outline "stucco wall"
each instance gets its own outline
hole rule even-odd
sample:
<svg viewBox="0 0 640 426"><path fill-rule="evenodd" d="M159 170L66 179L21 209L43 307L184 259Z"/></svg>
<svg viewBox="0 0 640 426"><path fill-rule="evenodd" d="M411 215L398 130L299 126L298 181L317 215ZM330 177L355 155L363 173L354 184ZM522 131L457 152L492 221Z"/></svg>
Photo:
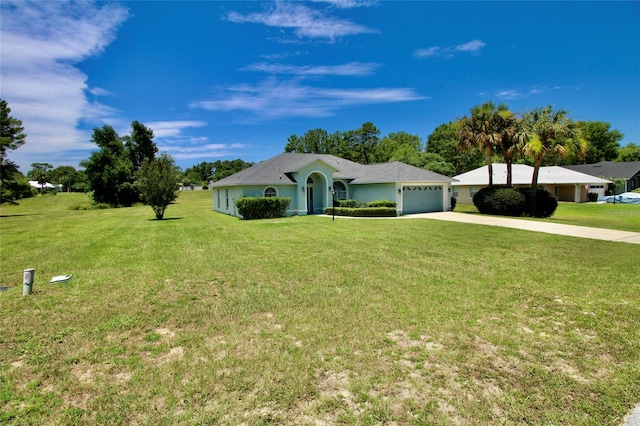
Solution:
<svg viewBox="0 0 640 426"><path fill-rule="evenodd" d="M264 192L267 187L272 187L276 189L276 193L278 197L288 197L293 198L286 213L288 215L296 214L293 210L294 202L296 194L296 187L292 185L267 185L257 186L231 187L213 187L213 203L214 211L239 217L241 217L238 213L234 201L241 197L260 197L264 196ZM229 197L228 206L226 195L228 190Z"/></svg>
<svg viewBox="0 0 640 426"><path fill-rule="evenodd" d="M385 199L392 201L397 201L396 194L396 183L383 183L381 184L353 185L350 186L350 198L355 199L361 202L368 202Z"/></svg>

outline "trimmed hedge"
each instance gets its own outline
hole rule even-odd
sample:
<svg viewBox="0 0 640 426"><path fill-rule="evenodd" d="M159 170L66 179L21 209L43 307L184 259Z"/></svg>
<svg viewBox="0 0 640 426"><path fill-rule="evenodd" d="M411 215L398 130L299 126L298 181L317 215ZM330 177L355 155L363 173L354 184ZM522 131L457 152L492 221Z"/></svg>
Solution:
<svg viewBox="0 0 640 426"><path fill-rule="evenodd" d="M394 217L398 215L395 207L363 207L359 208L341 207L332 208L327 206L324 210L324 214L329 215L356 217Z"/></svg>
<svg viewBox="0 0 640 426"><path fill-rule="evenodd" d="M598 198L598 193L594 193L590 192L589 194L588 192L588 201L591 202L597 202Z"/></svg>
<svg viewBox="0 0 640 426"><path fill-rule="evenodd" d="M473 196L473 203L480 212L484 214L512 216L522 216L526 210L526 198L521 192L514 188L498 186L493 185L481 189Z"/></svg>
<svg viewBox="0 0 640 426"><path fill-rule="evenodd" d="M473 202L479 212L485 214L509 216L520 216L524 215L538 217L550 217L555 211L558 204L557 199L544 188L538 188L536 212L532 212L532 192L531 188L513 188L495 185L480 189L473 197Z"/></svg>
<svg viewBox="0 0 640 426"><path fill-rule="evenodd" d="M532 189L530 188L522 188L518 190L525 196L527 209L525 212L528 216L541 217L550 217L555 211L558 205L557 198L543 188L538 188L537 193L536 211L532 213Z"/></svg>
<svg viewBox="0 0 640 426"><path fill-rule="evenodd" d="M385 207L394 208L396 207L396 203L385 199L381 200L377 200L366 203L369 207Z"/></svg>
<svg viewBox="0 0 640 426"><path fill-rule="evenodd" d="M283 217L291 201L291 197L242 197L236 200L236 205L240 214L245 220L261 219L276 218Z"/></svg>
<svg viewBox="0 0 640 426"><path fill-rule="evenodd" d="M353 199L349 199L347 200L335 200L335 207L354 208L358 208L364 206L364 203L358 201Z"/></svg>

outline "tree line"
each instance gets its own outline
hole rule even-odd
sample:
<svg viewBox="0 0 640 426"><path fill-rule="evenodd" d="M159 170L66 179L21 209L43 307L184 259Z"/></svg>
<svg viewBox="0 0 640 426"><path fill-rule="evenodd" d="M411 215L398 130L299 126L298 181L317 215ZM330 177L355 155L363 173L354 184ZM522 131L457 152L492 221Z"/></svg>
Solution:
<svg viewBox="0 0 640 426"><path fill-rule="evenodd" d="M312 129L300 136L294 134L289 137L284 147L285 152L330 154L363 164L399 161L449 176L453 176L498 161L504 161L509 165L519 163L533 165L537 170L540 166L591 163L602 161L640 161L640 145L630 144L621 148L619 141L625 136L608 123L599 121L572 121L567 111L553 111L550 107L540 108L520 114L512 113L506 104L487 102L472 108L468 115L436 127L423 144L421 137L400 131L381 137L379 129L371 122L365 122L357 129L330 133L323 129ZM138 121L131 122L131 134L120 137L110 125L94 129L91 139L98 149L79 165L85 170L77 170L70 166L53 167L50 163L33 163L25 178L15 164L7 158L8 153L18 148L27 141L21 121L11 116L7 101L0 100L1 165L0 178L2 202L10 202L32 194L26 178L43 183L48 182L61 186L66 191L91 191L95 202L116 206L127 206L143 201L139 181L143 166L157 160L158 149L153 140L153 130ZM231 175L253 165L240 159L200 163L182 171L168 154L163 154L163 161L171 161L177 185L204 185ZM542 130L533 130L537 114L552 114L570 130L547 138Z"/></svg>

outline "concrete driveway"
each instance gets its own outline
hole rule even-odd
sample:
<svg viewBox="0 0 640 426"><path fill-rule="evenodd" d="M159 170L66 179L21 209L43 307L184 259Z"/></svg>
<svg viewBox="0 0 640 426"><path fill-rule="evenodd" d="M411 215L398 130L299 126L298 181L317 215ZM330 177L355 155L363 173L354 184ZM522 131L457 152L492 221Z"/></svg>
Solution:
<svg viewBox="0 0 640 426"><path fill-rule="evenodd" d="M408 219L421 218L466 223L503 227L568 236L593 239L622 242L636 244L640 244L640 232L634 232L579 226L560 224L548 222L493 216L487 215L463 213L451 212L433 212L400 216L400 218Z"/></svg>

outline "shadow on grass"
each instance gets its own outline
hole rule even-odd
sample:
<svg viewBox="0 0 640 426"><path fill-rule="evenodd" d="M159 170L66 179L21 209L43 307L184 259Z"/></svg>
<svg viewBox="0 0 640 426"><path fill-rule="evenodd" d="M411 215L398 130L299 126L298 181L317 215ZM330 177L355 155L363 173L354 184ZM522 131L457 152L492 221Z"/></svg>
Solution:
<svg viewBox="0 0 640 426"><path fill-rule="evenodd" d="M41 216L41 214L34 213L32 214L16 214L0 215L0 218L20 217L29 216Z"/></svg>
<svg viewBox="0 0 640 426"><path fill-rule="evenodd" d="M181 217L171 217L173 218L168 218L158 219L156 218L148 219L148 221L155 222L160 222L169 221L180 220L184 219Z"/></svg>

